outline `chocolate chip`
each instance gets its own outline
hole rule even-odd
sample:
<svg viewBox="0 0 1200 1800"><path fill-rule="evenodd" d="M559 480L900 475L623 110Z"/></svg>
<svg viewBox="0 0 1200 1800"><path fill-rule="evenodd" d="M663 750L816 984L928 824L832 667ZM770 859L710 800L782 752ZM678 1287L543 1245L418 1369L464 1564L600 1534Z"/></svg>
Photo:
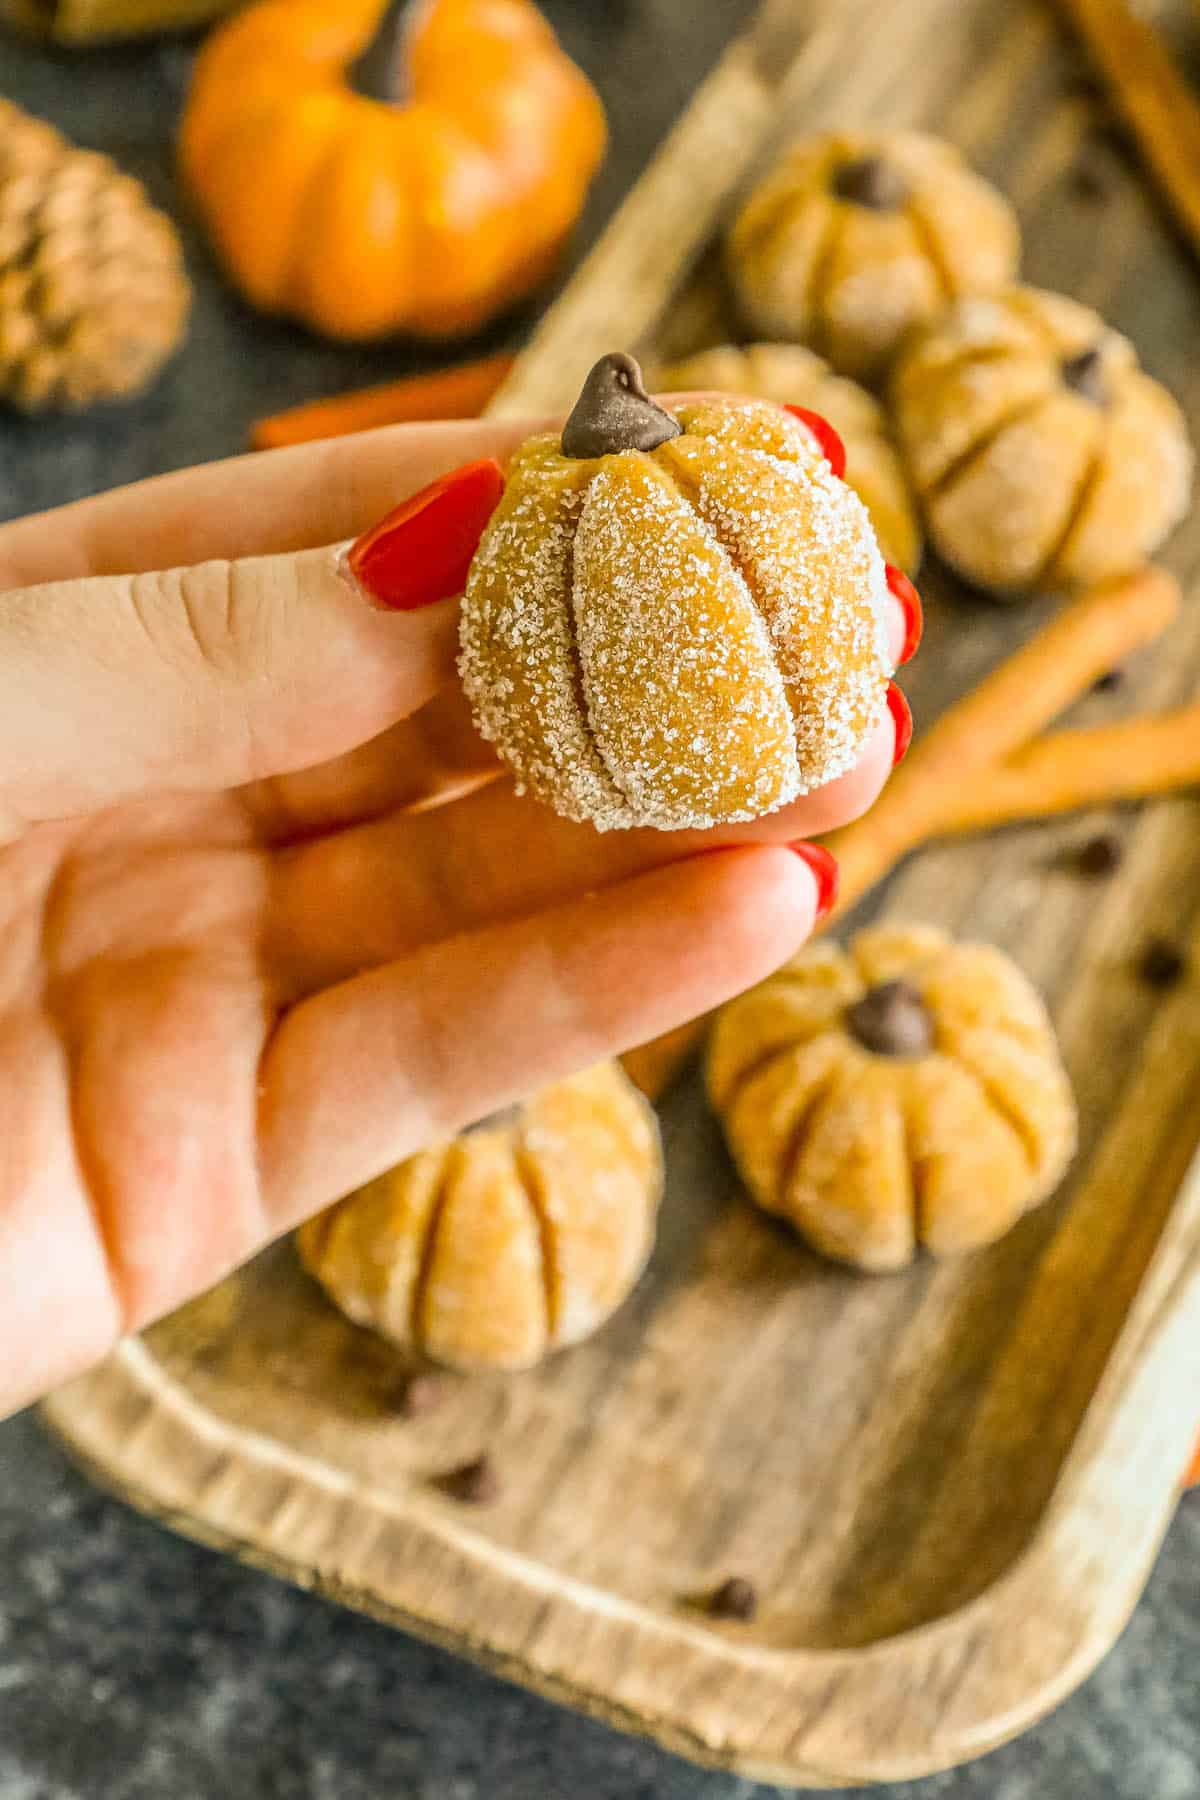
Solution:
<svg viewBox="0 0 1200 1800"><path fill-rule="evenodd" d="M1093 147L1115 158L1122 159L1127 157L1131 148L1131 134L1121 118L1112 112L1106 112L1104 117L1095 124L1086 141L1089 148Z"/></svg>
<svg viewBox="0 0 1200 1800"><path fill-rule="evenodd" d="M758 1608L758 1594L753 1584L743 1577L733 1576L723 1581L708 1597L707 1610L711 1617L749 1622L755 1618Z"/></svg>
<svg viewBox="0 0 1200 1800"><path fill-rule="evenodd" d="M913 1058L926 1055L933 1049L935 1038L933 1020L918 990L905 980L894 980L869 989L862 998L846 1010L845 1019L847 1028L860 1044L876 1055Z"/></svg>
<svg viewBox="0 0 1200 1800"><path fill-rule="evenodd" d="M1150 940L1139 963L1139 974L1146 984L1158 990L1165 991L1177 986L1188 973L1189 965L1187 955L1169 940L1161 937Z"/></svg>
<svg viewBox="0 0 1200 1800"><path fill-rule="evenodd" d="M394 1411L402 1417L409 1419L423 1417L434 1411L444 1403L448 1396L448 1385L445 1378L432 1372L425 1372L412 1375L402 1382L393 1395L391 1404Z"/></svg>
<svg viewBox="0 0 1200 1800"><path fill-rule="evenodd" d="M1118 689L1125 683L1125 673L1120 667L1114 667L1097 678L1093 685L1092 691L1097 694L1104 694L1112 692Z"/></svg>
<svg viewBox="0 0 1200 1800"><path fill-rule="evenodd" d="M1078 872L1084 876L1098 878L1110 875L1119 867L1123 854L1122 845L1116 837L1109 833L1101 833L1083 842L1075 851L1073 860Z"/></svg>
<svg viewBox="0 0 1200 1800"><path fill-rule="evenodd" d="M641 368L634 358L626 353L612 353L600 359L590 371L579 398L564 427L561 440L562 455L575 459L589 459L628 450L650 451L681 433L680 422L653 401L645 389Z"/></svg>
<svg viewBox="0 0 1200 1800"><path fill-rule="evenodd" d="M1105 98L1105 90L1102 83L1090 65L1080 58L1069 61L1064 68L1063 79L1063 91L1069 97L1094 102Z"/></svg>
<svg viewBox="0 0 1200 1800"><path fill-rule="evenodd" d="M495 1111L464 1127L460 1135L467 1136L486 1131L505 1131L514 1129L520 1123L523 1113L523 1108L517 1104Z"/></svg>
<svg viewBox="0 0 1200 1800"><path fill-rule="evenodd" d="M494 1464L489 1456L485 1453L437 1477L436 1484L447 1497L468 1505L487 1505L498 1499L501 1491L500 1481Z"/></svg>
<svg viewBox="0 0 1200 1800"><path fill-rule="evenodd" d="M898 210L906 201L910 191L907 179L893 164L878 156L869 156L842 163L834 172L832 183L833 192L838 198L874 211L886 212Z"/></svg>
<svg viewBox="0 0 1200 1800"><path fill-rule="evenodd" d="M1087 202L1095 202L1105 199L1110 193L1115 182L1112 168L1095 152L1086 147L1081 151L1078 159L1068 172L1068 179L1072 192L1080 199Z"/></svg>
<svg viewBox="0 0 1200 1800"><path fill-rule="evenodd" d="M1096 406L1106 405L1109 398L1109 391L1104 369L1103 353L1098 347L1092 346L1073 356L1063 360L1060 366L1060 375L1065 386Z"/></svg>

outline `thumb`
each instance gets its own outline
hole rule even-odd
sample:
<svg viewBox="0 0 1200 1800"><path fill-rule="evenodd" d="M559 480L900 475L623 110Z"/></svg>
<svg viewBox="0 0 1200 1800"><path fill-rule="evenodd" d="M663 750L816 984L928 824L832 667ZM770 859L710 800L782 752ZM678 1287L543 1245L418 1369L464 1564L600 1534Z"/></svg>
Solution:
<svg viewBox="0 0 1200 1800"><path fill-rule="evenodd" d="M453 671L458 605L471 556L503 486L499 465L489 461L454 472L408 501L357 543L148 573L58 581L0 593L0 839L34 822L78 815L144 792L222 789L315 765L351 750L426 703Z"/></svg>

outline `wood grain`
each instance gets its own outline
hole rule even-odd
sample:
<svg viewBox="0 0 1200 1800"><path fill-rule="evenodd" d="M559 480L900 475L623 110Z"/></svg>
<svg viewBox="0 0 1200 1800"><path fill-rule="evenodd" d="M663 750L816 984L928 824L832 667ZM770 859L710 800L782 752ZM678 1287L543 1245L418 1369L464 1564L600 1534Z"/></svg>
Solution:
<svg viewBox="0 0 1200 1800"><path fill-rule="evenodd" d="M1082 40L1119 113L1133 135L1153 178L1195 251L1200 255L1200 103L1173 61L1162 39L1151 25L1122 0L1056 0Z"/></svg>
<svg viewBox="0 0 1200 1800"><path fill-rule="evenodd" d="M1142 944L1155 933L1200 947L1200 802L1186 795L1126 813L1053 822L921 851L867 905L1006 945L1049 998L1081 1105L1082 1152L1063 1194L982 1255L869 1281L823 1264L745 1204L695 1082L679 1083L663 1108L669 1179L657 1254L633 1298L599 1337L521 1378L458 1383L440 1410L414 1422L395 1413L396 1355L340 1318L280 1247L50 1401L47 1418L99 1477L171 1524L458 1650L530 1686L703 1761L775 1781L824 1786L912 1777L971 1757L1023 1728L1071 1689L1111 1644L1138 1597L1169 1516L1200 1413L1200 1173L1186 1174L1200 1133L1200 975L1159 996L1135 977ZM1072 174L1096 116L1075 89L1050 10L1037 1L846 0L839 37L814 26L782 105L737 50L727 93L745 96L735 136L746 162L801 120L933 122L1019 200L1030 276L1101 305L1200 422L1195 276L1131 173L1114 161L1099 205ZM730 141L710 88L677 133L646 181L656 205L633 201L548 321L508 394L514 408L556 406L576 364L622 341L653 349L714 310L670 275L697 252L700 288L713 263L686 216L686 168ZM919 717L934 717L1050 617L1050 606L990 607L928 569L926 649L906 675ZM1088 696L1069 718L1078 727L1192 702L1200 680L1200 525L1190 521L1168 560L1191 600L1114 694ZM505 1486L494 1507L467 1510L441 1497L431 1478L488 1447ZM752 1578L763 1599L753 1624L716 1624L689 1602L729 1573ZM1100 820L1122 838L1126 856L1112 880L1081 881L1065 851ZM707 233L722 178L696 168ZM611 281L631 270L636 286L629 330Z"/></svg>
<svg viewBox="0 0 1200 1800"><path fill-rule="evenodd" d="M640 341L654 330L667 302L698 253L793 89L836 56L842 37L828 0L770 0L746 35L731 47L705 82L577 276L545 316L532 351L524 357L486 410L489 417L519 417L556 411L578 391L591 364L610 349Z"/></svg>

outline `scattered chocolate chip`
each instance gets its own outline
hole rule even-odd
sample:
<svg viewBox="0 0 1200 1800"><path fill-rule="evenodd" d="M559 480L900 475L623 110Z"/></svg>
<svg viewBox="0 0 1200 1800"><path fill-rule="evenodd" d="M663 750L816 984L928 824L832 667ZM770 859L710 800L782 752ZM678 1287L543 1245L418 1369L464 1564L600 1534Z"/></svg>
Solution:
<svg viewBox="0 0 1200 1800"><path fill-rule="evenodd" d="M435 1483L447 1497L468 1505L486 1505L498 1499L501 1491L499 1478L492 1459L485 1453L472 1460L442 1474Z"/></svg>
<svg viewBox="0 0 1200 1800"><path fill-rule="evenodd" d="M1123 685L1125 680L1125 673L1120 667L1114 667L1097 678L1092 687L1093 693L1104 694L1115 691Z"/></svg>
<svg viewBox="0 0 1200 1800"><path fill-rule="evenodd" d="M1176 986L1187 976L1189 966L1187 957L1183 951L1169 940L1164 938L1154 938L1147 945L1139 964L1139 973L1145 984L1164 992Z"/></svg>
<svg viewBox="0 0 1200 1800"><path fill-rule="evenodd" d="M624 352L607 354L594 365L561 434L562 455L574 459L588 459L629 450L649 451L681 433L679 421L655 403L645 389L641 368L633 357Z"/></svg>
<svg viewBox="0 0 1200 1800"><path fill-rule="evenodd" d="M847 1028L860 1044L875 1054L894 1057L921 1057L933 1050L935 1038L933 1020L918 990L905 980L894 980L869 989L862 998L846 1010L845 1019Z"/></svg>
<svg viewBox="0 0 1200 1800"><path fill-rule="evenodd" d="M727 1619L749 1622L755 1618L758 1608L758 1594L753 1584L743 1577L733 1576L723 1581L707 1598L707 1612L714 1618Z"/></svg>
<svg viewBox="0 0 1200 1800"><path fill-rule="evenodd" d="M1064 70L1063 87L1064 93L1070 97L1094 102L1105 98L1105 91L1103 85L1091 66L1079 59L1073 59Z"/></svg>
<svg viewBox="0 0 1200 1800"><path fill-rule="evenodd" d="M1078 199L1088 202L1096 202L1107 198L1113 188L1113 171L1107 163L1085 149L1068 172L1067 177L1071 190Z"/></svg>
<svg viewBox="0 0 1200 1800"><path fill-rule="evenodd" d="M1109 398L1109 389L1105 373L1103 353L1097 346L1092 346L1073 356L1063 360L1060 366L1060 374L1064 385L1096 406L1106 405Z"/></svg>
<svg viewBox="0 0 1200 1800"><path fill-rule="evenodd" d="M870 156L842 163L834 172L832 183L833 192L839 198L868 209L883 212L898 210L907 200L910 190L905 176L892 164L879 156Z"/></svg>
<svg viewBox="0 0 1200 1800"><path fill-rule="evenodd" d="M426 1416L442 1405L448 1396L448 1386L445 1378L434 1372L413 1374L403 1381L395 1392L392 1402L393 1410L404 1418L413 1419Z"/></svg>
<svg viewBox="0 0 1200 1800"><path fill-rule="evenodd" d="M1130 133L1122 119L1110 112L1093 127L1086 141L1089 148L1094 148L1118 158L1124 159L1129 155L1131 144Z"/></svg>
<svg viewBox="0 0 1200 1800"><path fill-rule="evenodd" d="M1121 842L1110 833L1102 833L1084 841L1074 852L1074 864L1079 873L1088 877L1098 878L1110 875L1119 867L1123 853Z"/></svg>

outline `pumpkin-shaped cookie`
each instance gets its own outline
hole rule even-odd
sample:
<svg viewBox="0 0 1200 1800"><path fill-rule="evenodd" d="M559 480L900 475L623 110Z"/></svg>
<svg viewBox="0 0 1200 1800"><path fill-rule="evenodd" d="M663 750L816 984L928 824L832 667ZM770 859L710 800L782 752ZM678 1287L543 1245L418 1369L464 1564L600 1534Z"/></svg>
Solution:
<svg viewBox="0 0 1200 1800"><path fill-rule="evenodd" d="M183 176L231 279L252 303L340 339L362 339L402 330L437 336L472 330L545 277L577 216L604 148L606 129L600 101L580 69L570 61L532 0L426 0L406 12L399 105L355 92L349 74L388 13L387 0L257 0L215 31L199 51L181 128L180 155Z"/></svg>
<svg viewBox="0 0 1200 1800"><path fill-rule="evenodd" d="M779 407L756 401L712 400L665 412L647 397L634 359L614 354L598 363L561 435L536 436L516 452L505 493L474 558L462 608L462 679L480 729L514 770L521 788L568 817L600 827L699 828L767 813L850 768L884 710L890 662L885 625L886 571L864 506L830 468L806 427Z"/></svg>
<svg viewBox="0 0 1200 1800"><path fill-rule="evenodd" d="M876 399L857 383L835 374L821 358L799 345L763 343L740 347L728 345L708 349L658 370L654 385L663 390L722 390L800 406L825 417L842 440L846 454L845 481L865 503L885 559L914 575L921 557L920 531L902 462L891 439L885 413Z"/></svg>
<svg viewBox="0 0 1200 1800"><path fill-rule="evenodd" d="M1035 587L1090 583L1130 571L1154 551L1187 509L1193 460L1183 417L1171 394L1140 370L1133 347L1091 310L1061 295L1015 286L1003 294L965 300L906 348L893 374L892 395L898 434L933 542L942 556L967 579L999 593L1018 595Z"/></svg>
<svg viewBox="0 0 1200 1800"><path fill-rule="evenodd" d="M1075 1104L1045 1008L1026 978L1006 956L989 945L954 942L933 927L886 925L863 931L846 950L824 943L810 947L770 979L722 1010L707 1055L708 1086L748 1192L764 1209L787 1218L818 1250L866 1270L904 1267L920 1246L941 1256L993 1242L1058 1184L1073 1154L1076 1132Z"/></svg>
<svg viewBox="0 0 1200 1800"><path fill-rule="evenodd" d="M616 1064L606 1062L543 1091L523 1105L419 1154L307 1223L297 1234L298 1250L305 1265L349 1318L432 1360L463 1369L516 1369L588 1336L608 1318L634 1286L652 1247L663 1176L659 1135L653 1110Z"/></svg>
<svg viewBox="0 0 1200 1800"><path fill-rule="evenodd" d="M907 331L934 318L951 299L1000 287L1014 277L1020 252L1016 216L1001 195L972 171L952 145L913 131L882 133L831 132L795 143L752 195L734 225L727 245L727 262L741 311L749 327L765 336L810 343L842 373L870 380L882 374Z"/></svg>

